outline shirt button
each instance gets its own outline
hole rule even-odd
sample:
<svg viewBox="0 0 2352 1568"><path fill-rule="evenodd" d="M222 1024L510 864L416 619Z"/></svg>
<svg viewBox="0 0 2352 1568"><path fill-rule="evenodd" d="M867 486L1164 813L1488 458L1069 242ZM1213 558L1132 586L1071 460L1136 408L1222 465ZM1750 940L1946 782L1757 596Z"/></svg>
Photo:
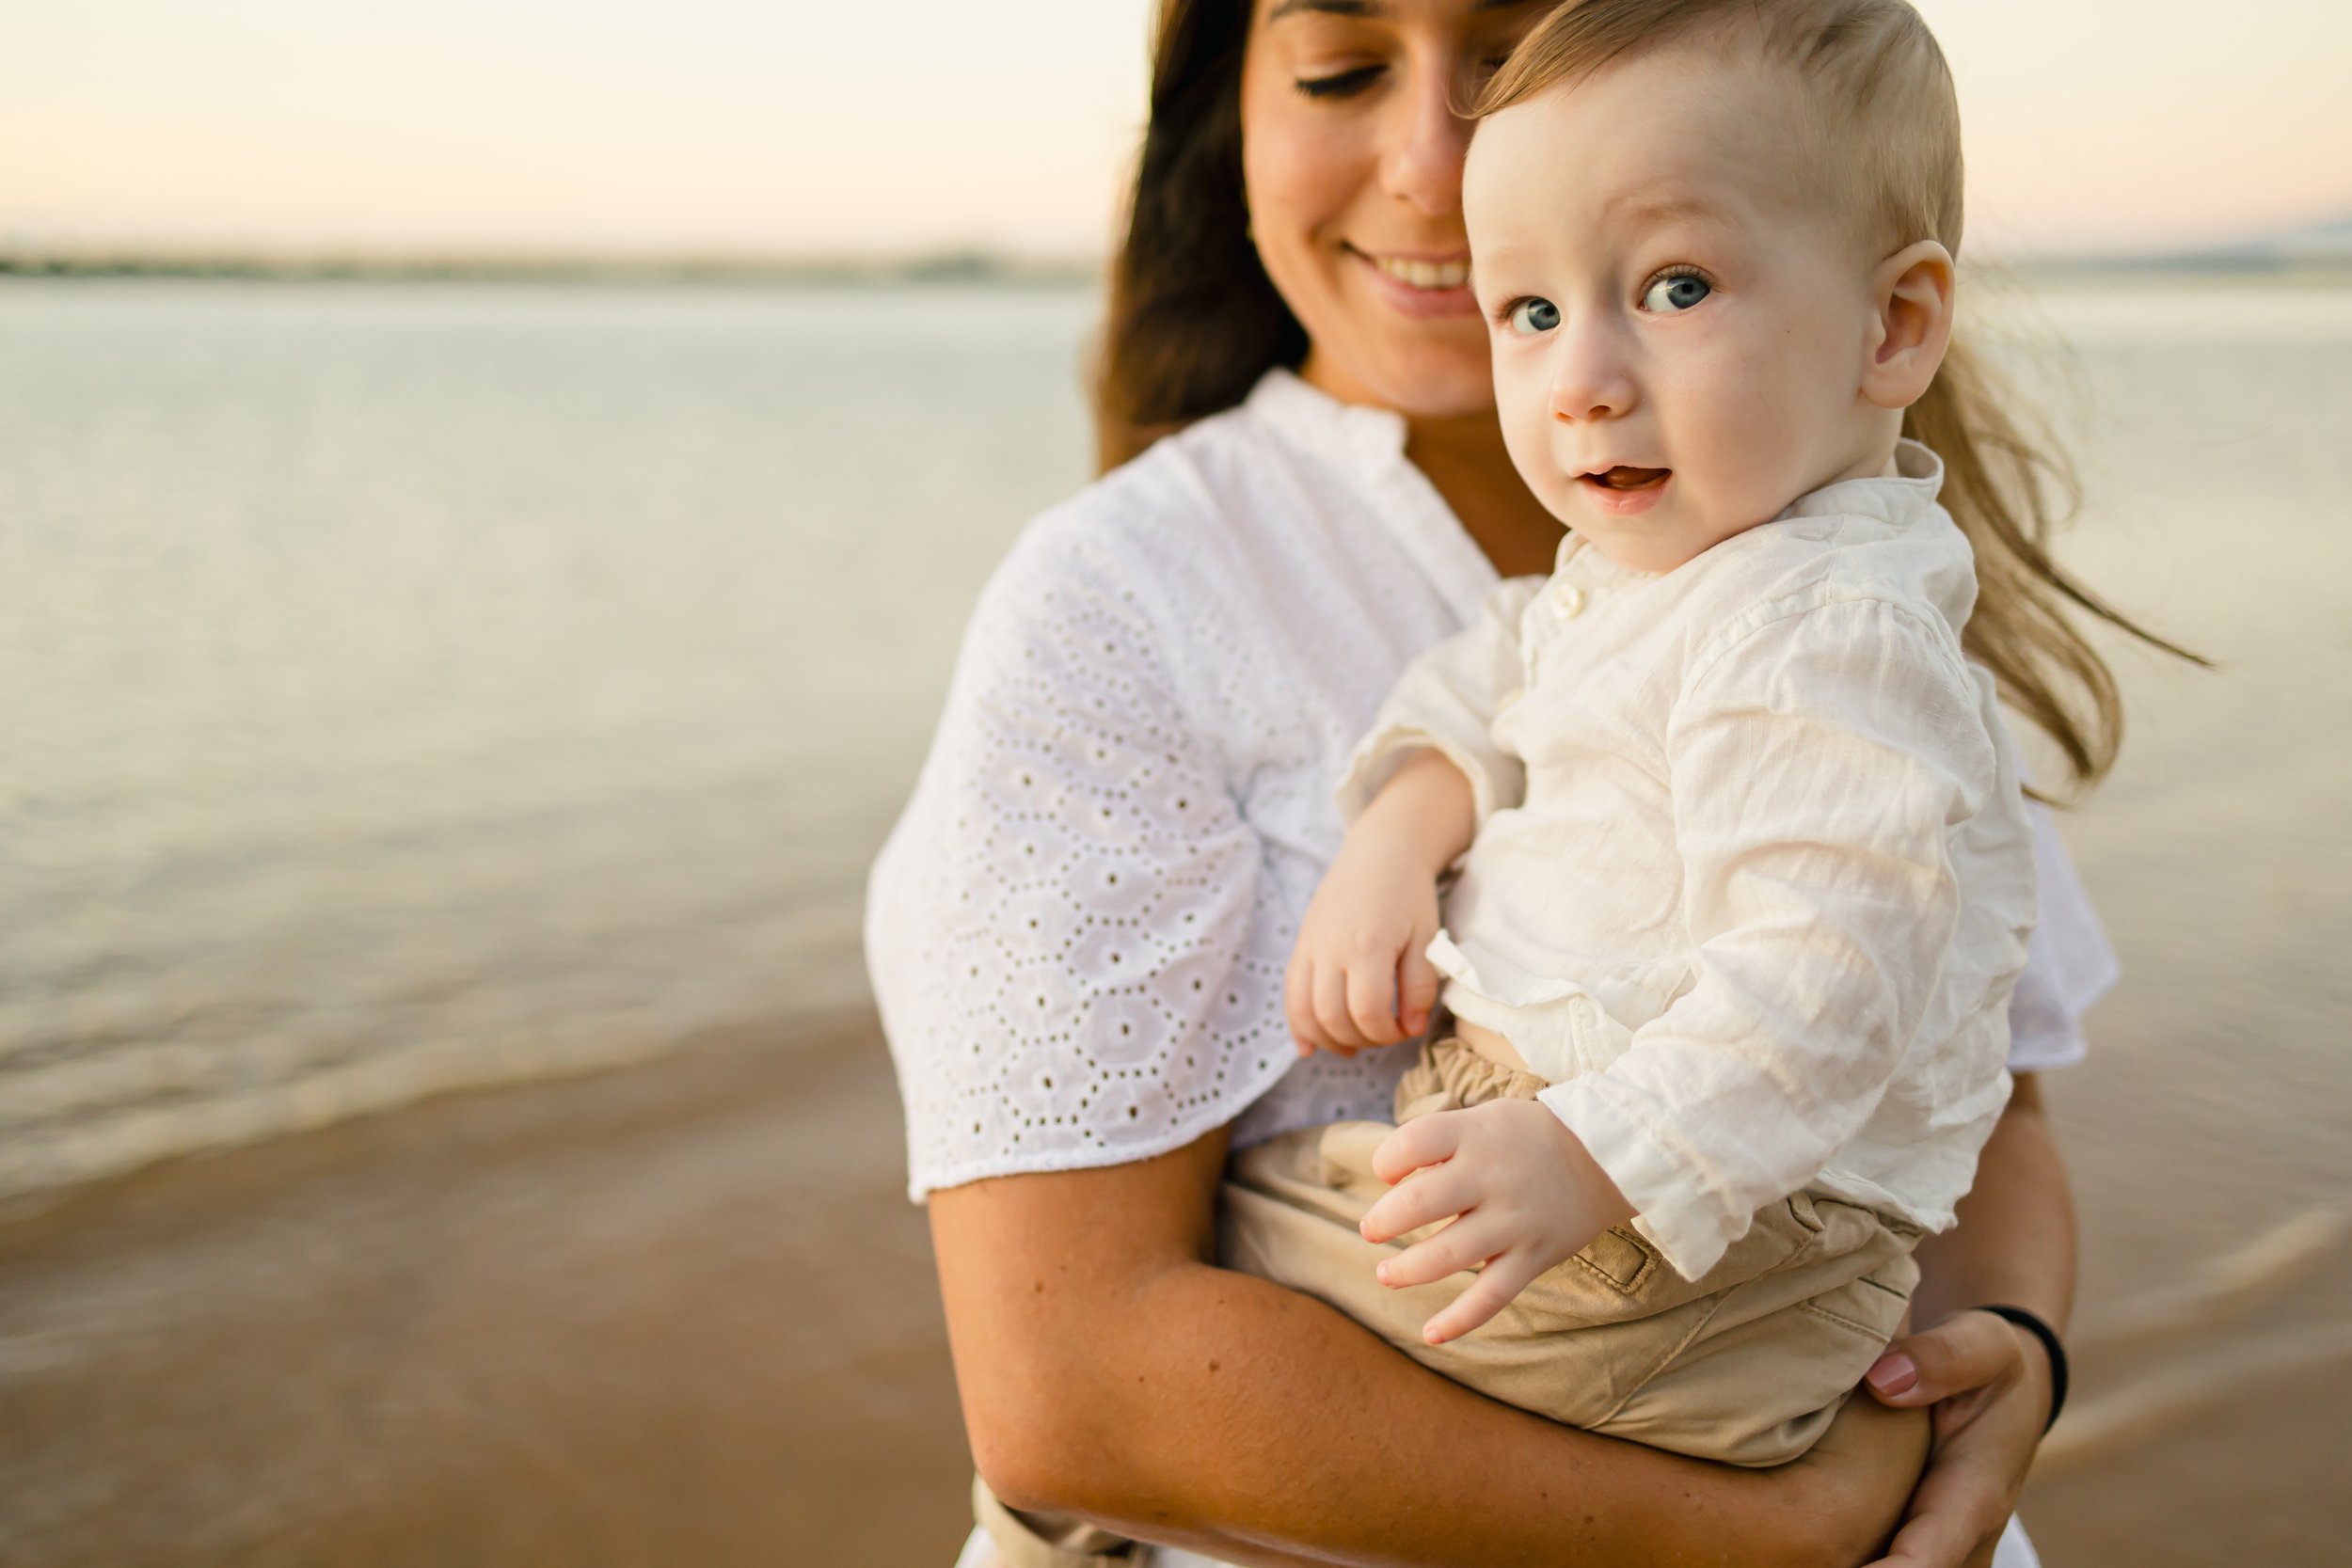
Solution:
<svg viewBox="0 0 2352 1568"><path fill-rule="evenodd" d="M1514 687L1502 694L1498 704L1498 713L1510 708L1522 699L1525 689L1520 687Z"/></svg>
<svg viewBox="0 0 2352 1568"><path fill-rule="evenodd" d="M1555 582L1550 590L1550 595L1556 611L1565 619L1572 619L1579 615L1585 607L1586 597L1584 591L1572 581L1563 579Z"/></svg>

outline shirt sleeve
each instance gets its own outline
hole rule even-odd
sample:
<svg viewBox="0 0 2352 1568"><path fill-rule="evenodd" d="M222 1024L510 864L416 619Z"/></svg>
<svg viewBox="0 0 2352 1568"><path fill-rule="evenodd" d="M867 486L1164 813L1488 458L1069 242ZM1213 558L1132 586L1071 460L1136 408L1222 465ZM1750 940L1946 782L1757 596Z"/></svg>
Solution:
<svg viewBox="0 0 2352 1568"><path fill-rule="evenodd" d="M1039 524L990 583L968 630L939 730L910 802L870 876L866 929L867 962L905 1102L912 1196L994 1175L1113 1164L1168 1151L1231 1119L1285 1070L1294 1054L1279 1030L1279 974L1251 955L1282 949L1262 931L1275 918L1262 871L1263 847L1225 784L1216 746L1196 730L1176 679L1184 645L1144 610L1149 576L1080 527Z"/></svg>
<svg viewBox="0 0 2352 1568"><path fill-rule="evenodd" d="M1638 1212L1637 1223L1685 1278L1699 1278L1745 1230L1756 1209L1810 1182L1876 1110L1933 996L1961 916L1947 831L1979 810L2000 777L1998 756L1980 715L1980 695L1956 653L1918 615L1884 601L1841 601L1765 624L1722 654L1690 682L1667 731L1677 838L1685 864L1685 917L1696 953L1690 985L1606 1069L1552 1086L1539 1097L1576 1132Z"/></svg>
<svg viewBox="0 0 2352 1568"><path fill-rule="evenodd" d="M1506 579L1485 600L1477 616L1465 629L1425 650L1407 666L1352 756L1333 797L1343 821L1351 821L1366 808L1400 765L1412 752L1433 748L1447 757L1471 783L1476 823L1482 825L1493 811L1518 805L1524 794L1523 764L1495 743L1490 730L1501 710L1518 696L1522 676L1519 621L1541 578Z"/></svg>
<svg viewBox="0 0 2352 1568"><path fill-rule="evenodd" d="M2031 800L2026 805L2032 826L2039 896L2039 916L2010 1005L2010 1070L2024 1072L2064 1068L2080 1062L2088 1052L2081 1018L2120 978L2120 963L2102 923L2057 831L2055 812Z"/></svg>

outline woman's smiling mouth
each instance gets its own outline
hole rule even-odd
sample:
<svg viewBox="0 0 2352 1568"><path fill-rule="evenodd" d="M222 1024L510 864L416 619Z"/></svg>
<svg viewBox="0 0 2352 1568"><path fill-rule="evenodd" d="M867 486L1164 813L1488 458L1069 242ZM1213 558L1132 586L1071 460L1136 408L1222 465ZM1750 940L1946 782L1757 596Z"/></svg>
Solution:
<svg viewBox="0 0 2352 1568"><path fill-rule="evenodd" d="M1447 316L1477 313L1477 302L1469 285L1470 263L1467 254L1438 258L1399 255L1375 255L1343 242L1343 249L1353 260L1362 263L1382 297L1406 313L1418 316Z"/></svg>

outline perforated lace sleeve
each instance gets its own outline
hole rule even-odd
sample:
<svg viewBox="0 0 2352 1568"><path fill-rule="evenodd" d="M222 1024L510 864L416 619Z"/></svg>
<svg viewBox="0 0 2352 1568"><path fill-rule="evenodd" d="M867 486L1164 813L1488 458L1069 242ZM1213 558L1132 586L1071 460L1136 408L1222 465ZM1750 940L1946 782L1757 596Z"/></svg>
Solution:
<svg viewBox="0 0 2352 1568"><path fill-rule="evenodd" d="M1217 744L1197 725L1173 672L1184 669L1184 630L1148 612L1155 576L1076 526L1049 519L1034 527L983 594L918 788L872 874L866 924L867 957L906 1106L913 1196L993 1175L1114 1164L1167 1151L1233 1117L1282 1073L1292 1056L1279 1027L1279 973L1253 956L1283 947L1262 934L1270 920L1258 834L1243 821L1222 774Z"/></svg>

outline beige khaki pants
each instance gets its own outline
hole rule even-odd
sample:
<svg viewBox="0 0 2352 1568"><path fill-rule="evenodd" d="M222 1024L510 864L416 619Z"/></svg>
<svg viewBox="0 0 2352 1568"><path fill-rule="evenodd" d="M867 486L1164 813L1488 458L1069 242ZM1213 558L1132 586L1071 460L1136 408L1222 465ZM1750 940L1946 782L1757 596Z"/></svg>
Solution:
<svg viewBox="0 0 2352 1568"><path fill-rule="evenodd" d="M1222 1263L1328 1302L1424 1365L1486 1395L1567 1424L1702 1458L1754 1467L1794 1460L1818 1439L1901 1322L1918 1271L1910 1255L1918 1232L1859 1206L1805 1192L1765 1207L1713 1271L1686 1282L1631 1227L1615 1227L1535 1281L1481 1328L1439 1347L1422 1340L1422 1324L1468 1287L1468 1273L1425 1286L1391 1289L1376 1283L1375 1265L1431 1230L1374 1245L1358 1233L1361 1215L1391 1188L1372 1172L1372 1153L1393 1128L1378 1122L1344 1122L1283 1135L1236 1154L1229 1170L1218 1224ZM1502 1098L1534 1099L1546 1081L1487 1061L1452 1038L1430 1043L1397 1087L1397 1122ZM1053 1568L1103 1560L1117 1539L1001 1510L979 1490L980 1514L1009 1568Z"/></svg>

